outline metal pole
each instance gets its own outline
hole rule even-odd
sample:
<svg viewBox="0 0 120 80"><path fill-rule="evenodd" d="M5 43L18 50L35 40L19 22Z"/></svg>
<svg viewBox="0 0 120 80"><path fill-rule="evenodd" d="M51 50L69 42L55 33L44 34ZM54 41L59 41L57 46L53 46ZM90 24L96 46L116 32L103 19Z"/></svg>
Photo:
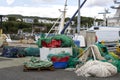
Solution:
<svg viewBox="0 0 120 80"><path fill-rule="evenodd" d="M0 37L2 33L2 17L4 16L0 15Z"/></svg>
<svg viewBox="0 0 120 80"><path fill-rule="evenodd" d="M68 24L67 22L64 28L61 32L61 34L65 34L64 33L66 29L69 25L78 12L80 8L82 8L85 3L87 0L84 0L82 4L80 6L78 10L77 8L77 10L72 17L73 18L69 18L71 19L68 21Z"/></svg>
<svg viewBox="0 0 120 80"><path fill-rule="evenodd" d="M0 28L2 28L2 15L0 15Z"/></svg>
<svg viewBox="0 0 120 80"><path fill-rule="evenodd" d="M78 10L79 8L78 12L77 23L77 31L78 35L80 32L80 24L81 20L80 15L80 8L79 10L80 6L80 0L78 0Z"/></svg>

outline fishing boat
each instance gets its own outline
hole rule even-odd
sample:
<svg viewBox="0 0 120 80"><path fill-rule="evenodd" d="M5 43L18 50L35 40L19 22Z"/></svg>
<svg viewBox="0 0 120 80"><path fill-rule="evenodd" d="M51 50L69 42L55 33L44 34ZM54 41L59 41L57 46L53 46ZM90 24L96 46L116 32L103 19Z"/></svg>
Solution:
<svg viewBox="0 0 120 80"><path fill-rule="evenodd" d="M72 37L70 38L73 38L74 41L76 41L80 42L79 46L81 47L85 47L86 46L85 41L85 39L83 35L79 35L79 33L73 34L69 34L71 29L70 30L70 25L73 19L76 15L77 14L79 13L80 9L81 7L82 9L82 7L85 3L87 0L85 0L81 3L83 4L80 4L78 8L71 18L70 19L70 20L66 22L66 25L65 22L66 9L67 5L67 0L65 1L64 10L63 9L62 13L58 19L57 19L55 23L50 30L46 36L47 37L48 37L51 31L54 30L55 30L55 33L58 34L62 34L69 33L65 35ZM56 23L60 20L60 24L61 25L57 26L57 29L55 25L57 24ZM75 31L76 30L72 31L75 32ZM72 28L72 30L73 30L73 29Z"/></svg>
<svg viewBox="0 0 120 80"><path fill-rule="evenodd" d="M103 41L107 42L118 41L120 38L120 28L118 27L102 26L93 26L88 30L92 30L96 32L96 35L99 42Z"/></svg>

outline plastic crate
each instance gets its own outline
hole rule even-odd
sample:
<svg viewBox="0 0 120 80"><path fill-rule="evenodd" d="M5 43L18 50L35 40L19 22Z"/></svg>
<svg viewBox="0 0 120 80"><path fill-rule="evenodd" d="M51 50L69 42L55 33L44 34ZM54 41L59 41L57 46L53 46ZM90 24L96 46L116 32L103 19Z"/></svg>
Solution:
<svg viewBox="0 0 120 80"><path fill-rule="evenodd" d="M66 62L54 62L53 64L54 68L59 69L63 69L67 67L68 63Z"/></svg>
<svg viewBox="0 0 120 80"><path fill-rule="evenodd" d="M80 41L76 40L74 40L74 44L75 43L77 47L80 47Z"/></svg>

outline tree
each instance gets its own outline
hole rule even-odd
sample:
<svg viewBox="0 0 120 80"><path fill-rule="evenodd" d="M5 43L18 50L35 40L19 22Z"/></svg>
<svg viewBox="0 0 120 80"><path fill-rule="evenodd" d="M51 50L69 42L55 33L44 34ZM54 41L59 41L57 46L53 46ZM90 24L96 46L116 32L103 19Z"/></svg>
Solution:
<svg viewBox="0 0 120 80"><path fill-rule="evenodd" d="M34 20L34 23L38 23L38 19L36 17Z"/></svg>
<svg viewBox="0 0 120 80"><path fill-rule="evenodd" d="M16 17L10 16L8 17L8 21L16 21L17 20Z"/></svg>

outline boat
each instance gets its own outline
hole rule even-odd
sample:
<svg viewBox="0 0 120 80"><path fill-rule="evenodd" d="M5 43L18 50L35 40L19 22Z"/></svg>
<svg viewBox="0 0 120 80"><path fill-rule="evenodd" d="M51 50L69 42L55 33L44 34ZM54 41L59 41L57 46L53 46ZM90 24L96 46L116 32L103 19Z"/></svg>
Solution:
<svg viewBox="0 0 120 80"><path fill-rule="evenodd" d="M71 29L69 28L71 23L73 19L76 15L78 13L79 13L80 8L82 8L82 7L85 3L87 0L84 0L81 5L79 5L78 9L76 11L70 19L70 20L66 22L66 25L65 22L66 9L67 5L67 0L65 1L64 10L63 9L62 13L58 19L57 19L55 23L47 34L46 37L47 38L52 30L56 30L55 31L56 34L54 35L59 34L66 34L66 35L71 37L71 39L72 37L74 41L76 41L80 42L79 47L85 47L86 46L85 41L85 39L83 35L79 35L79 33L73 34L69 34ZM56 27L55 24L56 26L57 21L59 21L60 19L60 25ZM72 28L72 30L73 30L73 29Z"/></svg>
<svg viewBox="0 0 120 80"><path fill-rule="evenodd" d="M111 17L107 18L106 19L106 14L110 13L108 12L109 11L105 9L105 12L101 13L102 15L103 13L104 19L104 23L102 25L104 26L99 25L95 25L88 29L90 31L94 31L96 33L97 41L97 42L104 43L104 45L106 45L110 51L116 51L116 47L119 47L120 45L120 26L119 22L120 18L119 13L120 15L120 6L119 4L119 7L113 7L113 6L110 8L116 9L116 13L115 13L114 17L110 18ZM119 3L120 4L120 3L119 1L118 3L117 0L114 0L115 5L117 3L118 4Z"/></svg>
<svg viewBox="0 0 120 80"><path fill-rule="evenodd" d="M108 42L116 41L120 40L120 28L118 27L102 26L91 26L93 27L89 28L89 30L94 31L95 31L98 41L101 42L101 41Z"/></svg>

